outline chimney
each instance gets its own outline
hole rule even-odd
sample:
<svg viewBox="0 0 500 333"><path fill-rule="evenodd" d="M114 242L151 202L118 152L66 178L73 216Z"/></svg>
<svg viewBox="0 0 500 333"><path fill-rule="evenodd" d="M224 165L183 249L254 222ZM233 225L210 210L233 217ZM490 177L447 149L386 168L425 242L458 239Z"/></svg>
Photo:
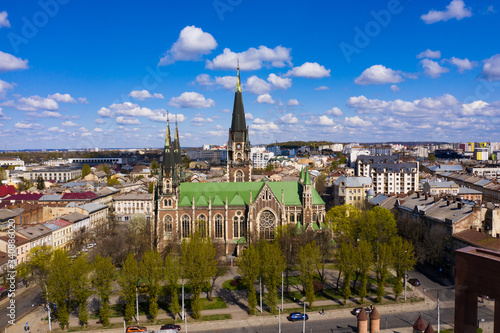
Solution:
<svg viewBox="0 0 500 333"><path fill-rule="evenodd" d="M429 194L425 193L425 200L428 200L428 195Z"/></svg>
<svg viewBox="0 0 500 333"><path fill-rule="evenodd" d="M364 308L363 307L357 317L357 319L358 333L367 333L368 331L368 317Z"/></svg>
<svg viewBox="0 0 500 333"><path fill-rule="evenodd" d="M369 316L370 320L370 333L379 333L380 331L380 316L375 306Z"/></svg>

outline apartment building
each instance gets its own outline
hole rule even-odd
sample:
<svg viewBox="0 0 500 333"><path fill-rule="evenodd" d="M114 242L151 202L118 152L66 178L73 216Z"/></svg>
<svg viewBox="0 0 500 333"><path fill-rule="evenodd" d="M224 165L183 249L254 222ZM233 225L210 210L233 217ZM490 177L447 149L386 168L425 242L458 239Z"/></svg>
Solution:
<svg viewBox="0 0 500 333"><path fill-rule="evenodd" d="M24 177L32 181L36 181L40 177L46 181L51 181L51 180L59 182L66 182L72 179L80 178L82 174L81 168L77 167L64 167L58 166L60 167L54 167L38 169L25 172Z"/></svg>
<svg viewBox="0 0 500 333"><path fill-rule="evenodd" d="M423 188L424 192L433 195L457 195L459 192L459 185L454 182L450 181L443 181L445 182L437 181L431 181L423 183Z"/></svg>
<svg viewBox="0 0 500 333"><path fill-rule="evenodd" d="M116 196L113 199L113 205L115 213L118 219L122 221L129 221L133 217L137 215L143 215L150 216L153 212L153 201L154 197L153 194L148 193L132 192Z"/></svg>
<svg viewBox="0 0 500 333"><path fill-rule="evenodd" d="M369 177L353 177L341 176L335 180L334 185L334 205L352 205L357 207L361 209L364 205L368 190L372 189L372 179Z"/></svg>
<svg viewBox="0 0 500 333"><path fill-rule="evenodd" d="M24 161L22 160L18 157L0 157L0 166L19 166L24 167L25 165Z"/></svg>

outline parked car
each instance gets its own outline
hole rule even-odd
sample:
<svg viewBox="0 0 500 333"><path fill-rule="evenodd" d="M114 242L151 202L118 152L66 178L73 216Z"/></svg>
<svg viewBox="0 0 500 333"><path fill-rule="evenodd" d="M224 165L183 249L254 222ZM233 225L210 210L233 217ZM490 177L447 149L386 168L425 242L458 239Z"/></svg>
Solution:
<svg viewBox="0 0 500 333"><path fill-rule="evenodd" d="M352 314L358 316L361 311L362 308L360 307L356 307L358 308L354 308L351 312ZM371 308L370 307L366 307L365 310L365 311L368 316L371 312Z"/></svg>
<svg viewBox="0 0 500 333"><path fill-rule="evenodd" d="M140 326L128 326L126 330L127 333L134 332L146 332L148 331L146 327Z"/></svg>
<svg viewBox="0 0 500 333"><path fill-rule="evenodd" d="M160 330L167 330L176 329L174 330L180 331L181 329L180 325L171 324L168 324L161 326Z"/></svg>
<svg viewBox="0 0 500 333"><path fill-rule="evenodd" d="M289 317L288 315L288 320L291 321L303 321L304 319L304 314L299 312L292 312L294 313L290 313ZM305 320L308 320L308 316L309 315L305 314Z"/></svg>
<svg viewBox="0 0 500 333"><path fill-rule="evenodd" d="M407 281L412 285L417 287L421 285L419 280L414 278L410 279Z"/></svg>

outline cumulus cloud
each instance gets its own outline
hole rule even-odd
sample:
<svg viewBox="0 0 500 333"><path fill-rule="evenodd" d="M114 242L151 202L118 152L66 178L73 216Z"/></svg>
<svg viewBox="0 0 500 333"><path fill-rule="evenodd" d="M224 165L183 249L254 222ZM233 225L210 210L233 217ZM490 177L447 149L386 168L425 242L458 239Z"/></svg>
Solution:
<svg viewBox="0 0 500 333"><path fill-rule="evenodd" d="M441 53L438 49L438 51L433 51L429 49L426 50L420 53L416 56L418 59L425 58L429 58L438 59L441 57Z"/></svg>
<svg viewBox="0 0 500 333"><path fill-rule="evenodd" d="M101 109L97 112L100 116L105 117L110 117L114 116L114 112L107 108L103 107L101 107Z"/></svg>
<svg viewBox="0 0 500 333"><path fill-rule="evenodd" d="M10 71L27 69L28 67L28 60L23 60L10 54L0 51L0 72L5 72Z"/></svg>
<svg viewBox="0 0 500 333"><path fill-rule="evenodd" d="M24 121L22 121L15 124L14 127L18 129L42 129L43 127L42 125L35 123L31 123Z"/></svg>
<svg viewBox="0 0 500 333"><path fill-rule="evenodd" d="M178 97L172 97L169 103L169 105L180 108L207 108L215 106L215 102L211 99L207 99L201 94L194 92L184 92Z"/></svg>
<svg viewBox="0 0 500 333"><path fill-rule="evenodd" d="M136 90L130 92L129 95L130 96L136 99L143 101L149 98L159 99L163 99L164 97L162 94L158 93L151 94L148 90L142 90L140 91Z"/></svg>
<svg viewBox="0 0 500 333"><path fill-rule="evenodd" d="M288 124L294 124L298 123L298 118L293 115L292 113L289 113L280 118L281 122Z"/></svg>
<svg viewBox="0 0 500 333"><path fill-rule="evenodd" d="M120 116L116 117L116 123L124 125L130 125L141 124L141 123L138 119L134 117L129 117Z"/></svg>
<svg viewBox="0 0 500 333"><path fill-rule="evenodd" d="M440 66L438 62L430 60L431 59L423 59L420 63L424 69L424 73L432 78L436 78L440 76L441 76L441 74L449 72L449 69L444 67Z"/></svg>
<svg viewBox="0 0 500 333"><path fill-rule="evenodd" d="M36 95L29 97L22 97L17 100L17 102L10 106L12 106L19 110L24 111L50 110L57 110L59 106L57 102L50 98L44 98Z"/></svg>
<svg viewBox="0 0 500 333"><path fill-rule="evenodd" d="M500 80L500 54L496 54L490 58L483 61L483 67L482 71L480 75L483 78L488 81L496 81Z"/></svg>
<svg viewBox="0 0 500 333"><path fill-rule="evenodd" d="M5 27L9 27L11 26L9 21L7 17L8 15L9 14L5 11L1 11L3 12L0 12L0 28Z"/></svg>
<svg viewBox="0 0 500 333"><path fill-rule="evenodd" d="M390 88L392 92L396 92L400 91L400 88L396 85L391 85Z"/></svg>
<svg viewBox="0 0 500 333"><path fill-rule="evenodd" d="M14 88L14 86L12 84L2 80L0 80L0 97L1 99L5 98L8 89L9 90Z"/></svg>
<svg viewBox="0 0 500 333"><path fill-rule="evenodd" d="M210 75L206 74L199 74L195 79L195 81L194 82L203 87L209 87L214 85L214 81L211 79Z"/></svg>
<svg viewBox="0 0 500 333"><path fill-rule="evenodd" d="M333 108L326 111L323 113L326 115L343 116L344 115L342 111L337 107L333 107Z"/></svg>
<svg viewBox="0 0 500 333"><path fill-rule="evenodd" d="M253 120L254 118L252 114L250 113L245 113L245 119L249 120Z"/></svg>
<svg viewBox="0 0 500 333"><path fill-rule="evenodd" d="M103 119L101 118L97 118L93 121L98 124L103 124L107 122Z"/></svg>
<svg viewBox="0 0 500 333"><path fill-rule="evenodd" d="M426 24L430 24L435 23L441 21L447 21L454 18L460 20L466 17L471 17L472 15L470 8L466 8L463 0L453 0L447 7L446 5L446 10L442 11L431 10L426 14L422 15L421 18Z"/></svg>
<svg viewBox="0 0 500 333"><path fill-rule="evenodd" d="M160 122L175 121L175 120L180 123L184 122L187 118L182 114L177 114L167 113L167 111L163 109L152 110L152 115L147 116L148 119L156 122Z"/></svg>
<svg viewBox="0 0 500 333"><path fill-rule="evenodd" d="M40 113L34 112L32 112L28 113L28 116L42 118L58 118L62 116L59 112L49 111L44 111Z"/></svg>
<svg viewBox="0 0 500 333"><path fill-rule="evenodd" d="M152 110L148 108L142 107L136 104L128 102L123 102L125 103L116 103L109 106L109 108L118 114L128 116L143 116L145 117L153 115L153 114Z"/></svg>
<svg viewBox="0 0 500 333"><path fill-rule="evenodd" d="M268 76L268 79L266 80L272 84L274 88L279 89L285 89L285 90L291 87L292 85L292 79L290 78L286 78L280 77L272 73Z"/></svg>
<svg viewBox="0 0 500 333"><path fill-rule="evenodd" d="M256 123L257 119L248 127L251 129L257 131L279 131L279 129L278 125L273 122L269 122L261 121L257 122Z"/></svg>
<svg viewBox="0 0 500 333"><path fill-rule="evenodd" d="M324 66L320 65L316 62L313 63L307 62L300 66L295 67L288 71L286 75L289 76L295 77L314 78L318 78L329 77L331 71L330 69L326 70Z"/></svg>
<svg viewBox="0 0 500 333"><path fill-rule="evenodd" d="M64 122L60 125L67 127L78 127L79 125L71 121L67 121L65 122Z"/></svg>
<svg viewBox="0 0 500 333"><path fill-rule="evenodd" d="M398 83L404 80L401 75L401 71L393 70L382 65L374 65L363 71L363 73L353 81L359 85L381 84L394 83Z"/></svg>
<svg viewBox="0 0 500 333"><path fill-rule="evenodd" d="M260 78L254 75L254 76L249 77L246 82L245 87L248 92L259 95L268 93L271 89L271 84Z"/></svg>
<svg viewBox="0 0 500 333"><path fill-rule="evenodd" d="M94 127L94 132L98 132L102 133L104 131L100 128L96 127L95 129Z"/></svg>
<svg viewBox="0 0 500 333"><path fill-rule="evenodd" d="M75 99L68 94L64 94L57 93L50 95L47 97L61 103L77 103Z"/></svg>
<svg viewBox="0 0 500 333"><path fill-rule="evenodd" d="M496 117L500 116L500 101L493 102L491 104L481 100L479 100L466 104L462 104L461 114L465 116L479 116L492 117Z"/></svg>
<svg viewBox="0 0 500 333"><path fill-rule="evenodd" d="M257 103L264 104L274 104L275 102L272 98L270 94L262 94L257 97Z"/></svg>
<svg viewBox="0 0 500 333"><path fill-rule="evenodd" d="M224 49L222 54L215 57L212 61L208 60L206 62L206 68L213 70L221 70L219 69L228 70L228 69L235 70L237 63L238 58L239 60L239 65L241 70L256 70L260 69L265 65L269 65L273 67L284 67L286 64L291 65L291 57L290 55L291 49L280 46L278 46L273 49L264 46L260 46L257 48L250 48L244 52L236 53L227 48Z"/></svg>
<svg viewBox="0 0 500 333"><path fill-rule="evenodd" d="M457 57L453 57L450 59L446 59L448 62L456 66L457 66L458 70L459 73L463 73L466 70L470 70L479 64L475 61L471 61L467 58L463 59L455 58Z"/></svg>
<svg viewBox="0 0 500 333"><path fill-rule="evenodd" d="M87 104L89 103L86 97L79 97L78 100L79 103L82 104Z"/></svg>
<svg viewBox="0 0 500 333"><path fill-rule="evenodd" d="M236 88L237 77L235 76L225 76L223 77L215 77L215 84L223 88L228 90L232 90Z"/></svg>
<svg viewBox="0 0 500 333"><path fill-rule="evenodd" d="M288 106L295 106L299 105L299 101L296 99L289 99L287 103Z"/></svg>
<svg viewBox="0 0 500 333"><path fill-rule="evenodd" d="M346 117L345 120L345 126L354 127L364 127L372 125L372 122L361 119L359 116L356 116L352 117Z"/></svg>
<svg viewBox="0 0 500 333"><path fill-rule="evenodd" d="M203 117L203 116L199 114L194 117L193 117L191 121L192 125L196 126L200 126L206 123L212 123L213 121L214 120L208 117Z"/></svg>
<svg viewBox="0 0 500 333"><path fill-rule="evenodd" d="M205 32L200 28L193 26L187 26L181 31L178 39L161 59L158 65L168 65L180 60L186 61L193 60L201 60L201 56L209 54L217 47L217 43L211 34Z"/></svg>
<svg viewBox="0 0 500 333"><path fill-rule="evenodd" d="M324 90L326 90L330 89L326 86L320 86L314 89L318 91Z"/></svg>

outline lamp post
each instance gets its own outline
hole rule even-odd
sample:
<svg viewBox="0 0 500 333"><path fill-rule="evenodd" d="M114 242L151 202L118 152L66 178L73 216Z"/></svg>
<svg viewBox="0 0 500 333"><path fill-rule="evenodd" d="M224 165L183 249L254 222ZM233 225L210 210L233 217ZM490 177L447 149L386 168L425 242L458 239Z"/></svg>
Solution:
<svg viewBox="0 0 500 333"><path fill-rule="evenodd" d="M45 289L47 297L46 301L47 303L48 318L49 322L49 331L51 331L51 318L50 303L48 297L48 292L47 287L45 284Z"/></svg>
<svg viewBox="0 0 500 333"><path fill-rule="evenodd" d="M181 279L182 283L182 318L184 321L185 317L185 312L184 295L184 279Z"/></svg>
<svg viewBox="0 0 500 333"><path fill-rule="evenodd" d="M262 287L261 278L259 278L259 285L260 293L259 291L260 295L260 311L262 314Z"/></svg>
<svg viewBox="0 0 500 333"><path fill-rule="evenodd" d="M283 298L284 292L284 284L283 280L284 278L284 274L282 271L282 278L281 293L281 310L283 310L283 300L284 296Z"/></svg>
<svg viewBox="0 0 500 333"><path fill-rule="evenodd" d="M281 333L281 310L278 306L279 313L279 317L278 315L279 321L279 333Z"/></svg>
<svg viewBox="0 0 500 333"><path fill-rule="evenodd" d="M138 286L136 286L136 315L137 313L136 318L137 323L139 323L139 312L138 297Z"/></svg>
<svg viewBox="0 0 500 333"><path fill-rule="evenodd" d="M304 302L304 307L303 322L303 331L301 332L305 333L305 326L306 310L306 303L304 300L303 304Z"/></svg>

